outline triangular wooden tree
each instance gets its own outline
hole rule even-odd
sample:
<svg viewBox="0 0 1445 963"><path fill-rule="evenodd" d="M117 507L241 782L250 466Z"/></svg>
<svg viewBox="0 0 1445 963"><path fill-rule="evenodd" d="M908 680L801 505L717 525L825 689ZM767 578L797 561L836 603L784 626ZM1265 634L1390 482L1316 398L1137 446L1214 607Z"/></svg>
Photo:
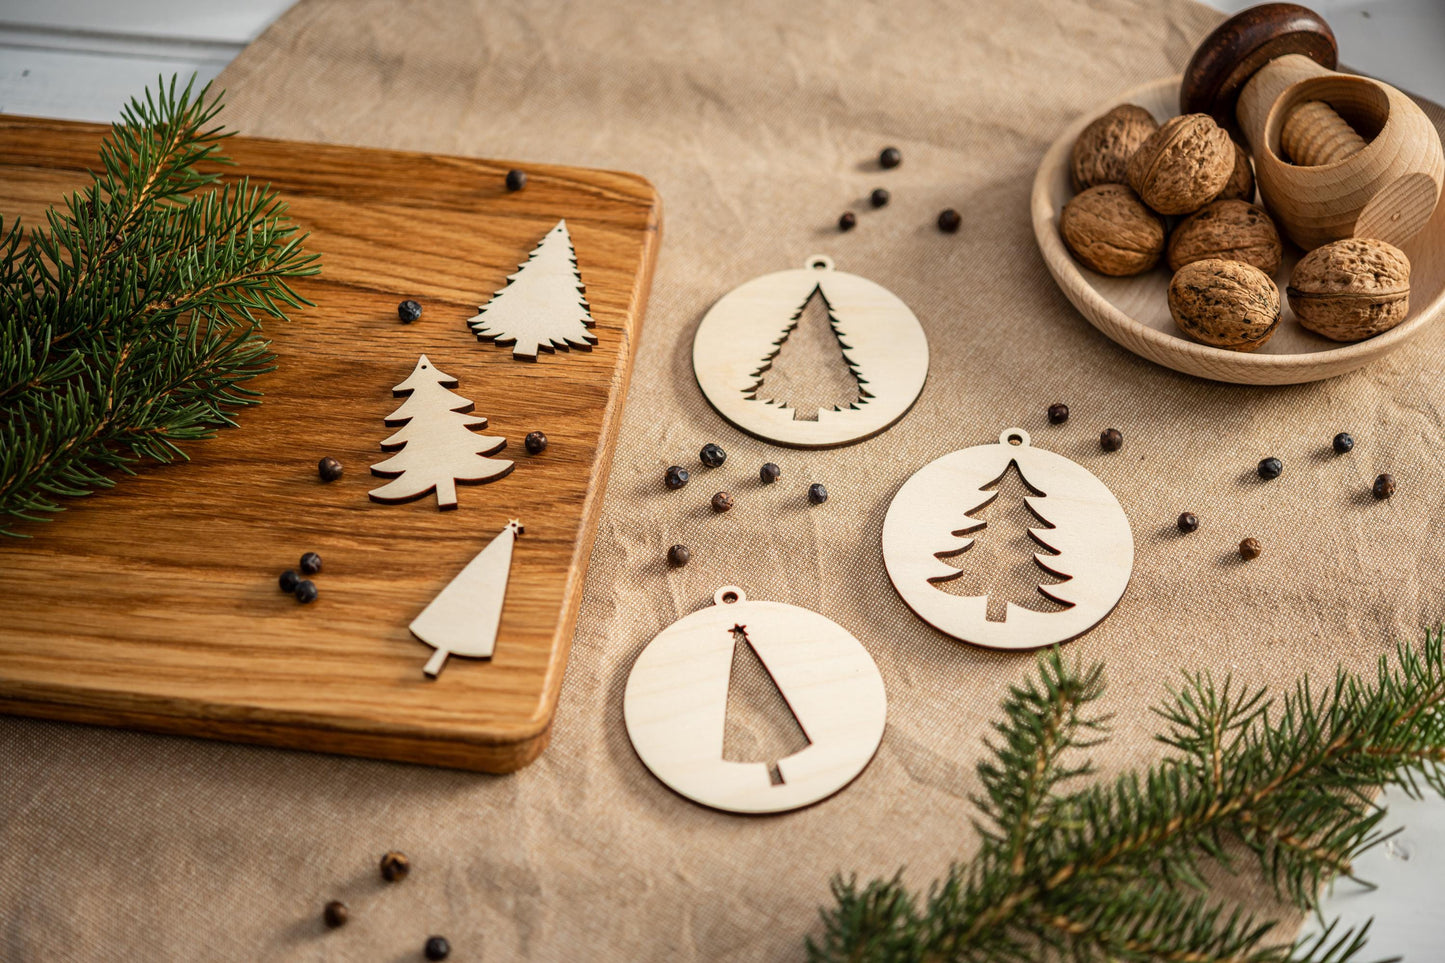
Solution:
<svg viewBox="0 0 1445 963"><path fill-rule="evenodd" d="M767 376L797 333L809 306L815 297L820 300L825 312L831 336L840 352L839 364L847 367L845 377L853 381L856 391L845 403L832 405L833 410L841 410L845 407L856 409L872 397L865 387L867 381L861 375L859 366L850 355L851 347L847 342L839 316L819 285L814 288L790 318L787 326L773 344L773 350L763 358L760 365L751 375L756 381L743 391L747 398L793 411L794 420L817 420L817 411L793 398L776 398L768 391Z"/></svg>
<svg viewBox="0 0 1445 963"><path fill-rule="evenodd" d="M514 467L511 461L486 458L505 447L505 438L475 434L472 429L487 427L487 418L469 414L474 403L446 389L457 385L457 380L436 368L423 354L409 377L393 389L395 395L410 395L385 421L402 427L380 444L384 451L400 450L392 457L371 467L372 474L396 479L369 493L372 499L385 502L409 501L435 490L438 509L456 508L457 503L455 482L487 482L507 475Z"/></svg>
<svg viewBox="0 0 1445 963"><path fill-rule="evenodd" d="M741 762L766 762L774 785L782 781L777 768L777 761L806 748L811 743L787 700L751 643L745 627L736 624L732 630L734 641L733 658L729 676L725 722L724 760ZM742 722L739 733L747 745L740 747L728 744L726 723L735 718Z"/></svg>
<svg viewBox="0 0 1445 963"><path fill-rule="evenodd" d="M493 653L508 582L515 539L525 531L520 522L514 518L433 600L408 627L415 636L436 650L424 668L425 675L434 678L441 672L449 654L476 658L490 658Z"/></svg>
<svg viewBox="0 0 1445 963"><path fill-rule="evenodd" d="M574 249L564 219L546 235L509 280L468 323L479 340L513 345L513 357L535 361L539 350L550 352L572 348L589 350L598 340L589 330L594 324L577 267Z"/></svg>

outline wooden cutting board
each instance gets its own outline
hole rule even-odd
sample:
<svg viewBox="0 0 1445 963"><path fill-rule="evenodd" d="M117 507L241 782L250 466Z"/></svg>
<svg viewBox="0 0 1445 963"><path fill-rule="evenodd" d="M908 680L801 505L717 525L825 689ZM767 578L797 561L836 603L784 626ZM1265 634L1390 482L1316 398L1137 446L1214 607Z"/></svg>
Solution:
<svg viewBox="0 0 1445 963"><path fill-rule="evenodd" d="M240 427L188 446L191 462L147 469L114 489L72 502L53 522L27 526L28 540L0 539L0 712L498 772L520 769L545 748L560 689L656 252L661 206L652 185L632 174L236 137L226 142L239 174L276 186L322 259L322 275L296 285L317 306L268 326L280 368L255 382L265 401L240 415ZM506 436L514 472L489 484L459 486L459 509L441 513L432 497L396 506L369 500L396 386L424 354L460 381L456 390L490 421L485 434ZM478 343L465 323L562 217L567 220L599 341L594 350L543 354L536 363L514 360L510 348ZM432 651L406 629L413 618L513 517L523 521L492 659L453 658L435 682L421 672ZM0 214L34 224L97 166L101 126L0 117ZM323 556L318 602L304 606L279 590L276 579L308 550ZM319 481L315 464L327 454L343 462L346 475L330 485ZM408 297L425 305L421 321L400 325L395 306ZM549 449L529 457L521 440L532 429L547 433ZM528 172L526 189L509 194L503 177L512 166Z"/></svg>

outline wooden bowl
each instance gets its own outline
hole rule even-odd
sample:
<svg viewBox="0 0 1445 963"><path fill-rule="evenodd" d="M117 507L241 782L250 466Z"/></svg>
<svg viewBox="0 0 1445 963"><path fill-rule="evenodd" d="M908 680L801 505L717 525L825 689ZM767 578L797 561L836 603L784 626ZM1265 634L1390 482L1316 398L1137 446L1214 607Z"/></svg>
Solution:
<svg viewBox="0 0 1445 963"><path fill-rule="evenodd" d="M1034 232L1046 264L1065 295L1095 327L1126 349L1174 370L1215 380L1243 384L1291 384L1319 380L1351 371L1405 344L1445 311L1445 203L1441 203L1423 231L1403 247L1412 264L1409 316L1395 328L1362 342L1343 344L1314 335L1295 321L1283 292L1300 252L1286 242L1284 262L1276 276L1285 317L1271 340L1253 354L1230 351L1189 341L1175 326L1166 304L1170 275L1165 265L1135 277L1114 278L1096 274L1076 262L1062 241L1058 225L1060 211L1073 194L1068 166L1072 145L1085 125L1117 104L1134 103L1150 111L1161 123L1178 113L1179 77L1160 79L1120 95L1085 113L1065 129L1046 153L1035 176L1031 201Z"/></svg>

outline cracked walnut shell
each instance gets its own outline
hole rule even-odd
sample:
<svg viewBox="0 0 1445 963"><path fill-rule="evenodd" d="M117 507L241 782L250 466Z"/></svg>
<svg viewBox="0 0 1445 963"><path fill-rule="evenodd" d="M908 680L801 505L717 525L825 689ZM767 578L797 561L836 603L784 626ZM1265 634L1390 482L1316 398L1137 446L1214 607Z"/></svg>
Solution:
<svg viewBox="0 0 1445 963"><path fill-rule="evenodd" d="M1128 163L1134 152L1159 126L1152 115L1143 108L1130 103L1116 107L1089 123L1078 136L1071 151L1070 166L1072 185L1076 192L1105 183L1126 184Z"/></svg>
<svg viewBox="0 0 1445 963"><path fill-rule="evenodd" d="M1272 278L1253 266L1237 261L1207 259L1187 264L1174 275L1168 291L1168 304L1175 323L1190 338L1208 345L1238 351L1253 351L1265 343L1277 328L1281 318L1279 292Z"/></svg>
<svg viewBox="0 0 1445 963"><path fill-rule="evenodd" d="M1179 224L1170 236L1167 251L1168 266L1175 271L1192 262L1213 258L1238 261L1250 264L1271 276L1280 268L1282 257L1282 244L1274 224L1263 208L1238 200L1219 200L1208 205Z"/></svg>
<svg viewBox="0 0 1445 963"><path fill-rule="evenodd" d="M1128 187L1121 184L1103 184L1088 189L1072 198L1065 206L1060 217L1060 230L1067 247L1082 264L1098 273L1113 276L1129 276L1148 270L1157 264L1165 246L1165 229L1162 219L1142 203Z"/></svg>
<svg viewBox="0 0 1445 963"><path fill-rule="evenodd" d="M1197 210L1219 195L1230 181L1235 169L1235 146L1229 135L1206 114L1187 114L1170 119L1145 141L1134 154L1128 165L1128 182L1146 204L1161 214L1187 214Z"/></svg>
<svg viewBox="0 0 1445 963"><path fill-rule="evenodd" d="M1331 242L1311 251L1295 265L1287 291L1290 305L1302 326L1333 340L1344 342L1358 341L1386 331L1403 321L1409 312L1410 261L1401 250L1381 240L1358 237Z"/></svg>

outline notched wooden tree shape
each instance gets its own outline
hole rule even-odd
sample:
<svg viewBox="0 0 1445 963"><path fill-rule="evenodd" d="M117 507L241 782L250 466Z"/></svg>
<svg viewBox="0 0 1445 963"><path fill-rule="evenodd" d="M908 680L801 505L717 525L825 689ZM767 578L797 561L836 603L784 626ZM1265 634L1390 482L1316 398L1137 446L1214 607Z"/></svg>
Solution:
<svg viewBox="0 0 1445 963"><path fill-rule="evenodd" d="M819 285L815 286L793 314L788 324L753 375L757 380L743 392L746 398L759 403L789 410L794 420L817 420L823 410L841 411L845 408L856 409L872 397L866 387L867 382L850 354L852 350L842 334L838 318ZM804 340L832 342L822 350L837 349L836 364L826 365L814 375L815 386L799 385L799 373L791 370L781 377L777 377L789 359L785 354L795 342ZM839 403L811 409L789 398L820 394L839 398ZM815 314L822 314L821 324L813 323ZM810 392L800 389L817 386L818 391ZM783 382L783 392L778 392L776 385ZM814 304L821 305L821 311L813 311ZM816 345L800 345L802 351Z"/></svg>
<svg viewBox="0 0 1445 963"><path fill-rule="evenodd" d="M433 600L408 627L414 636L436 650L423 669L428 677L437 678L450 654L483 659L492 656L509 577L515 539L525 531L521 523L514 518Z"/></svg>
<svg viewBox="0 0 1445 963"><path fill-rule="evenodd" d="M883 554L889 576L901 597L921 618L947 634L966 642L997 648L1028 649L1063 642L1083 634L1108 615L1122 598L1132 570L1133 542L1128 520L1116 499L1094 475L1065 457L1032 447L1027 432L1009 428L995 445L982 445L945 455L919 470L902 486L890 505L883 528ZM1001 622L989 619L987 595L954 595L940 589L940 584L959 577L959 569L941 560L970 549L977 526L956 529L947 521L979 510L995 497L988 489L1013 465L1035 494L1024 499L1032 512L1051 527L1030 529L1030 536L1047 551L1033 554L1039 567L1063 581L1038 587L1042 594L1066 607L1058 611L1040 611L1008 602ZM966 536L962 545L946 543L961 531Z"/></svg>
<svg viewBox="0 0 1445 963"><path fill-rule="evenodd" d="M477 483L491 481L509 474L515 465L509 460L487 458L507 445L504 437L478 435L471 429L487 427L487 418L470 414L474 403L446 389L457 386L457 380L436 368L423 354L409 377L393 389L395 396L408 395L407 400L385 420L388 425L402 427L380 444L383 450L398 452L390 458L370 467L373 474L395 480L368 493L372 499L381 502L405 502L435 491L438 509L451 509L457 507L456 482Z"/></svg>
<svg viewBox="0 0 1445 963"><path fill-rule="evenodd" d="M589 351L599 340L590 330L594 324L579 273L574 249L565 221L561 220L540 242L529 257L468 323L479 340L512 345L514 358L536 361L539 350L552 352L574 348Z"/></svg>
<svg viewBox="0 0 1445 963"><path fill-rule="evenodd" d="M774 602L749 602L741 589L729 585L715 592L714 605L687 616L662 631L639 655L628 677L624 698L624 719L633 746L647 768L674 791L698 803L733 813L764 813L785 811L814 803L845 787L868 765L881 740L886 720L886 698L879 670L861 644L841 626L809 610ZM731 761L723 757L730 679L738 637L743 636L783 697L808 743L805 747L772 763Z"/></svg>

